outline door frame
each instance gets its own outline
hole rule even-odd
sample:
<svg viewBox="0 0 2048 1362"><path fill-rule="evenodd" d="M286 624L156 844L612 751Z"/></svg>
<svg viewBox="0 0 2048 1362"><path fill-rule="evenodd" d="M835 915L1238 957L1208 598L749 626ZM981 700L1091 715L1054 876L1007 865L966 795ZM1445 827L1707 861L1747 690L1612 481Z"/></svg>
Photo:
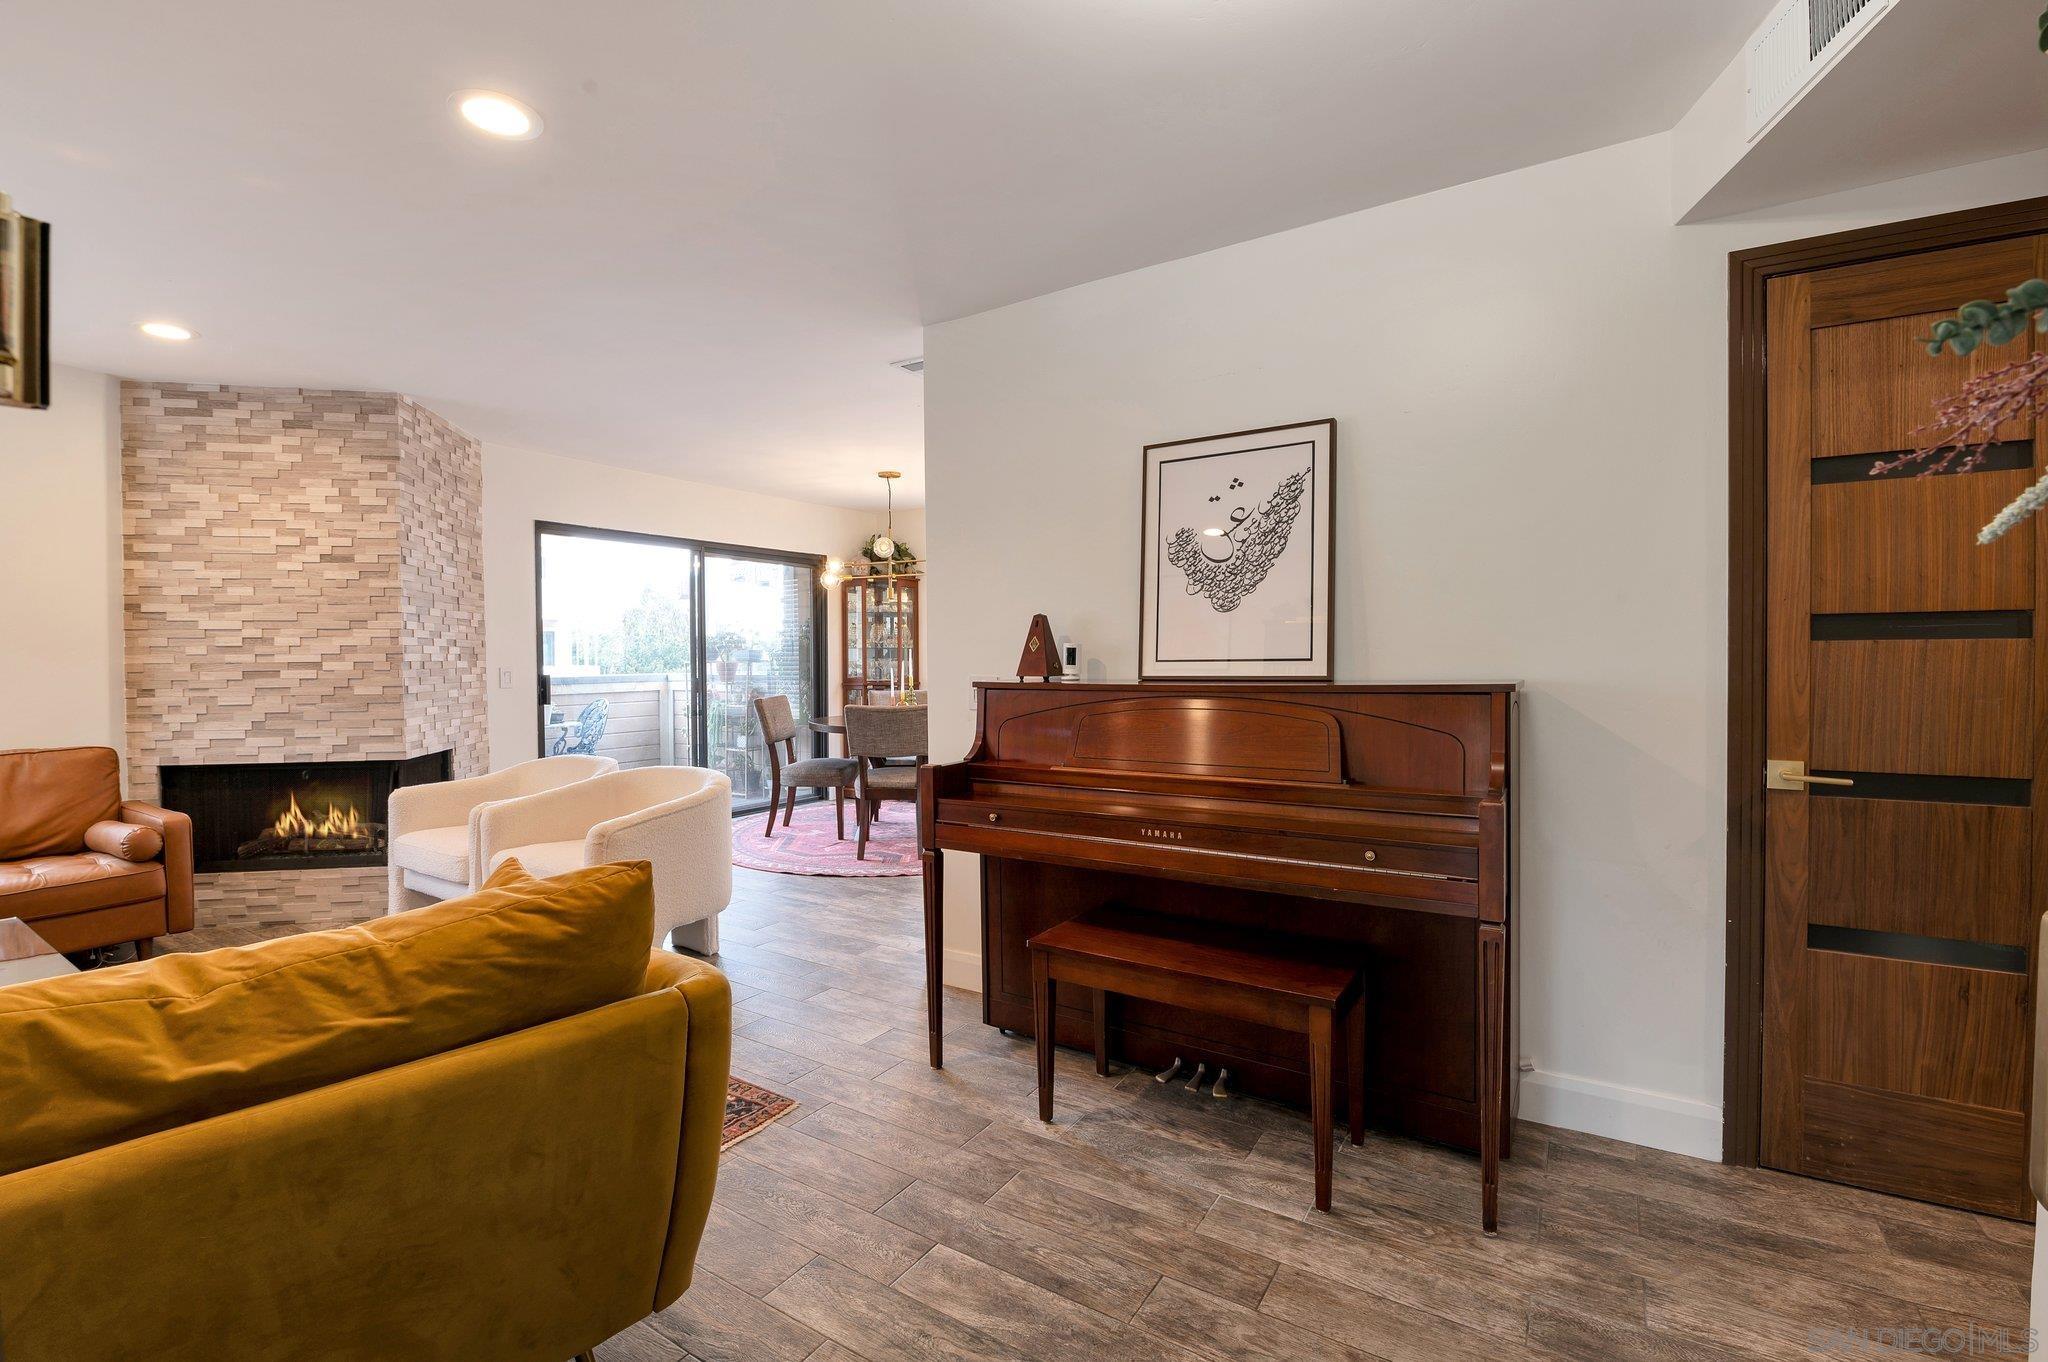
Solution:
<svg viewBox="0 0 2048 1362"><path fill-rule="evenodd" d="M534 653L537 677L546 672L542 585L542 539L548 534L685 548L696 553L692 570L692 714L699 716L692 726L690 759L694 765L708 758L698 743L697 728L704 713L705 694L704 561L708 555L748 559L808 568L811 574L814 626L811 665L814 694L826 713L832 705L827 665L829 650L829 597L822 580L827 555L711 541L649 532L619 530L540 520L533 522ZM546 756L546 725L541 704L534 704L538 754ZM812 732L809 738L811 753L817 756L821 735Z"/></svg>
<svg viewBox="0 0 2048 1362"><path fill-rule="evenodd" d="M2048 197L2039 197L1732 252L1729 257L1729 551L1727 802L1723 1162L1758 1165L1762 1112L1765 861L1763 766L1767 760L1768 594L1767 286L1772 278L2048 232Z"/></svg>

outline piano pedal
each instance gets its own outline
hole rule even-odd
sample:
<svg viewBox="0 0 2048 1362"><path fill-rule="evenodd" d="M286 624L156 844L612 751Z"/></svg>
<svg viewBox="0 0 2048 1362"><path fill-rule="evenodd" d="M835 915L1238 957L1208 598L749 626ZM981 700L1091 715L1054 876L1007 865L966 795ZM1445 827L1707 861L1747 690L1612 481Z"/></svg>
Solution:
<svg viewBox="0 0 2048 1362"><path fill-rule="evenodd" d="M1228 1088L1229 1072L1226 1068L1219 1068L1216 1078L1211 1090L1211 1096L1215 1098L1226 1098L1236 1095Z"/></svg>
<svg viewBox="0 0 2048 1362"><path fill-rule="evenodd" d="M1198 1062L1191 1078L1185 1086L1185 1090L1191 1093L1199 1092L1202 1083L1207 1071L1206 1063Z"/></svg>
<svg viewBox="0 0 2048 1362"><path fill-rule="evenodd" d="M1177 1055L1171 1065L1165 1070L1155 1075L1155 1082L1164 1084L1173 1080L1181 1071L1183 1063L1182 1058Z"/></svg>

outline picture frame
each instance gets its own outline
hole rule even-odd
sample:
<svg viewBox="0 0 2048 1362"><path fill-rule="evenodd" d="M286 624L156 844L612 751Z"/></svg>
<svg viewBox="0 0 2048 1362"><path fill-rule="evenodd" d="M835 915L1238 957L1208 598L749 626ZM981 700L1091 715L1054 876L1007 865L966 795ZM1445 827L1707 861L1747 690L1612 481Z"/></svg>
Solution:
<svg viewBox="0 0 2048 1362"><path fill-rule="evenodd" d="M1333 676L1336 420L1324 419L1145 445L1141 462L1140 680L1331 680Z"/></svg>
<svg viewBox="0 0 2048 1362"><path fill-rule="evenodd" d="M49 324L48 254L49 225L15 211L7 194L0 192L0 407L47 408L49 400L49 363L47 343Z"/></svg>

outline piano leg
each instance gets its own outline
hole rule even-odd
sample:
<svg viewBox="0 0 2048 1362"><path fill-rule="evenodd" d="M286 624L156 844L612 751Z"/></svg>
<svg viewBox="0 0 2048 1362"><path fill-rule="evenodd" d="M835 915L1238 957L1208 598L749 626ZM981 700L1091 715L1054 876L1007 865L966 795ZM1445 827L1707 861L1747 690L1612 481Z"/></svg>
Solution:
<svg viewBox="0 0 2048 1362"><path fill-rule="evenodd" d="M943 934L942 853L928 849L921 852L922 882L926 959L926 976L930 1065L936 1069L942 1067L942 1030L943 1026L942 985Z"/></svg>
<svg viewBox="0 0 2048 1362"><path fill-rule="evenodd" d="M1327 1008L1311 1008L1308 1013L1309 1058L1312 1127L1314 1142L1314 1185L1316 1210L1330 1212L1333 1171L1333 1069L1334 1032L1332 1011Z"/></svg>
<svg viewBox="0 0 2048 1362"><path fill-rule="evenodd" d="M1093 1036L1097 1073L1101 1076L1109 1076L1110 1064L1108 1044L1108 1016L1112 995L1106 990L1097 988L1093 1021Z"/></svg>
<svg viewBox="0 0 2048 1362"><path fill-rule="evenodd" d="M1355 1146L1361 1145L1364 1131L1365 1091L1365 1067L1364 1056L1366 1041L1365 1016L1366 1001L1362 985L1347 1015L1344 1040L1348 1105L1347 1113L1349 1142Z"/></svg>
<svg viewBox="0 0 2048 1362"><path fill-rule="evenodd" d="M1479 1036L1480 1149L1482 1178L1482 1226L1489 1236L1498 1231L1499 1169L1502 1141L1506 1053L1505 1034L1505 929L1501 924L1489 923L1478 927L1478 945L1481 1005Z"/></svg>
<svg viewBox="0 0 2048 1362"><path fill-rule="evenodd" d="M1032 959L1037 1095L1039 1119L1043 1122L1051 1122L1053 1118L1054 1046L1056 985L1051 976L1047 956L1043 951L1032 951Z"/></svg>

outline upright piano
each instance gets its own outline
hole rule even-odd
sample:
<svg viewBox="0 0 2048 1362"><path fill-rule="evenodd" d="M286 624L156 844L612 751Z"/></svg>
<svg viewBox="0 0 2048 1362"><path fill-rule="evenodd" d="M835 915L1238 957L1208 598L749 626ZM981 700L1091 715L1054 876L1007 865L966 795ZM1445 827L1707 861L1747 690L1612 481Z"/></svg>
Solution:
<svg viewBox="0 0 2048 1362"><path fill-rule="evenodd" d="M975 741L964 761L922 767L919 791L931 1065L942 1066L943 850L979 854L984 1023L1028 1034L1033 1026L1027 938L1053 924L1110 904L1345 944L1368 961L1367 1109L1375 1126L1479 1152L1484 1228L1497 1226L1498 1161L1508 1153L1515 1100L1511 925L1516 863L1512 784L1517 695L1514 684L1139 683L979 682ZM1113 1054L1135 1063L1162 1067L1178 1057L1228 1068L1242 1090L1303 1103L1308 1069L1299 1036L1132 999L1119 1002L1110 1038ZM1056 1041L1092 1045L1092 998L1071 989L1055 1018Z"/></svg>

